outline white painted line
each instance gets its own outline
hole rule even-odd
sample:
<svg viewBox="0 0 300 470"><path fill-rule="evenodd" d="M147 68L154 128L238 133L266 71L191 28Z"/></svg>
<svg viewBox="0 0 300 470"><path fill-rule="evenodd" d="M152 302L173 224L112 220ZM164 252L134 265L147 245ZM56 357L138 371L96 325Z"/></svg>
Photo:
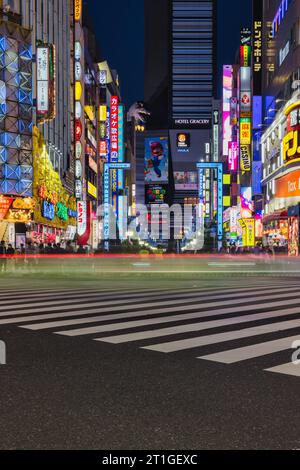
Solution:
<svg viewBox="0 0 300 470"><path fill-rule="evenodd" d="M36 311L47 311L52 309L52 306L59 305L58 310L69 308L73 308L80 298L77 299L77 295L73 298L65 300L64 296L59 300L51 301L35 302L29 301L23 302L21 306L24 307L24 310L19 310L15 302L7 307L1 304L0 310L0 316L5 316L7 312L24 313L28 312L29 313ZM80 303L80 307L93 307L97 306L102 307L121 304L119 303L129 304L134 303L135 299L142 301L155 298L156 294L152 291L148 293L140 293L138 292L121 296L115 295L111 300L111 294L108 296L110 300L102 301L101 297L97 301L85 303ZM172 292L172 294L164 293L157 294L166 299L170 298L170 301L166 301L165 304L170 304L171 299L180 295L183 299L189 297L198 299L202 298L197 291L194 291L181 293L177 290ZM160 302L158 298L157 302L151 303L150 306L154 306ZM39 308L40 306L44 306L48 306L44 308ZM173 301L178 303L178 298ZM29 310L31 306L34 309ZM89 295L81 297L89 297ZM146 302L145 304L140 304L147 306ZM124 309L124 305L120 309ZM122 297L128 297L125 299ZM1 313L1 312L5 311L5 313Z"/></svg>
<svg viewBox="0 0 300 470"><path fill-rule="evenodd" d="M267 369L265 369L265 371L282 374L293 376L300 377L300 365L296 365L291 362L292 363L288 363L277 366Z"/></svg>
<svg viewBox="0 0 300 470"><path fill-rule="evenodd" d="M99 309L92 309L88 311L70 311L59 313L55 313L27 316L14 316L11 318L0 319L0 325L9 324L14 324L51 319L88 316L92 313L99 313ZM176 311L182 311L186 306L181 306L179 307L173 307L154 310L150 312L144 310L140 311L117 314L110 314L108 315L104 314L98 317L97 322L102 322L139 317L152 315L152 316L164 313L172 313ZM257 305L251 306L247 305L241 307L229 308L211 311L206 311L200 312L201 318L228 314L233 313L240 313L244 311L250 311L258 309ZM33 330L43 329L44 323L39 323L35 325L28 325ZM298 313L299 309L298 307L286 310L286 312L291 310L295 313ZM289 305L291 301L285 301L280 304ZM273 304L266 303L264 309ZM82 318L80 323L85 323L84 317ZM278 305L277 301L274 305Z"/></svg>
<svg viewBox="0 0 300 470"><path fill-rule="evenodd" d="M218 262L210 262L209 261L208 266L223 267L243 267L243 266L247 267L251 266L255 266L258 264L254 262L235 263L225 262L226 263Z"/></svg>
<svg viewBox="0 0 300 470"><path fill-rule="evenodd" d="M290 320L292 321L281 322L234 331L192 338L148 346L141 348L144 349L166 353L175 352L199 347L213 344L217 344L238 339L262 335L295 328L300 328L300 320Z"/></svg>
<svg viewBox="0 0 300 470"><path fill-rule="evenodd" d="M200 359L227 364L231 364L255 358L290 349L292 349L293 342L300 339L300 333L299 335L279 339L277 340L260 343L244 347L220 352L204 356L198 357Z"/></svg>
<svg viewBox="0 0 300 470"><path fill-rule="evenodd" d="M169 328L164 328L156 330L151 330L140 332L101 338L96 340L114 344L118 344L161 337L183 334L189 332L203 331L209 329L225 327L231 325L235 325L262 320L275 319L285 316L292 315L296 313L300 313L300 307L291 311L275 312L274 311L251 315L245 315L238 317L231 318L223 320L210 321L185 325L181 325ZM116 328L114 324L102 326L103 330L99 330L96 332L101 332L112 331L122 329L126 329L126 323L118 324ZM174 321L178 321L193 318L201 318L201 313L197 314L183 315L171 317ZM141 326L143 322L127 322L128 329ZM159 323L160 318L152 323L148 322L149 325ZM165 323L169 321L164 318L161 318L161 323Z"/></svg>
<svg viewBox="0 0 300 470"><path fill-rule="evenodd" d="M175 294L165 296L164 298L171 298L168 300L164 300L158 299L154 302L143 302L139 304L134 304L135 296L132 299L126 300L121 299L117 300L101 301L79 304L81 308L90 308L89 313L101 313L102 308L106 312L116 312L121 311L127 308L131 310L138 310L142 308L149 308L166 305L169 306L182 302L184 305L184 300L190 298L192 304L184 306L187 308L192 309L194 304L194 308L208 308L217 307L221 305L232 305L232 300L227 301L221 300L214 302L199 305L199 302L206 300L214 300L216 295L197 296L197 292L188 293L180 294L181 299L174 299ZM43 307L39 307L39 305L45 305L45 303L38 304L36 303L31 306L35 308L30 308L31 304L24 310L18 309L12 307L8 309L4 308L0 310L0 317L9 316L14 316L18 314L25 314L47 312L52 311L71 310L77 307L72 298L71 300L62 305L61 304L62 300L51 302L47 302L47 306ZM257 297L258 302L259 301L267 300L278 293L278 289L274 292L269 289L258 292L260 295L266 292L269 295L262 297ZM223 298L228 297L232 298L245 296L244 290L241 294L231 294L223 295ZM281 291L283 292L298 292L298 288L285 288ZM236 301L235 304L241 304L249 301L249 295L240 301ZM152 292L151 295L139 299L139 301L143 301L149 298L153 298ZM117 305L121 303L123 301L123 306L109 307L112 305ZM98 310L91 309L98 306ZM149 310L148 315L153 314ZM57 308L54 306L60 304ZM177 307L181 310L183 307ZM251 297L251 301L255 300ZM174 307L175 312L176 307Z"/></svg>
<svg viewBox="0 0 300 470"><path fill-rule="evenodd" d="M247 316L239 317L231 319L211 321L207 322L176 326L169 328L165 328L157 330L152 330L109 337L103 339L104 342L110 342L115 344L132 341L140 340L157 337L173 335L219 327L234 324L250 322L248 314ZM145 320L138 320L131 322L123 322L118 324L100 325L89 327L84 327L79 329L56 332L59 334L69 336L77 336L129 329L150 325L154 325L159 324L198 318L199 320L203 318L202 312L196 312L196 313L177 315L176 316ZM264 313L259 313L252 316L256 321L264 319ZM266 318L274 318L274 311L266 313ZM294 314L300 312L300 307L296 307ZM283 316L287 314L279 313L278 316ZM209 316L213 316L213 312L210 312ZM28 328L27 326L23 328Z"/></svg>
<svg viewBox="0 0 300 470"><path fill-rule="evenodd" d="M71 296L74 300L76 299L98 297L100 302L103 299L111 298L113 296L114 299L122 299L125 297L129 298L134 297L144 297L146 298L156 296L164 296L170 294L175 294L179 295L178 289L176 290L168 290L161 292L162 291L155 292L155 294L151 291L138 291L131 290L127 292L123 292L117 293L113 292L104 292L102 293L98 291L85 292L85 291L80 292L76 291L70 292L55 293L53 296L56 300L60 299L63 300ZM38 294L33 296L27 296L26 302L22 302L25 296L18 297L14 295L14 299L9 298L9 300L5 300L1 299L1 306L13 305L14 307L18 305L17 302L24 306L33 304L33 306L40 305L44 305L44 301L39 304L33 302L34 298L39 298L41 297L47 299L47 305L49 305L48 299L51 299L50 295ZM187 290L185 295L194 294L195 296L199 292L194 289L190 291Z"/></svg>

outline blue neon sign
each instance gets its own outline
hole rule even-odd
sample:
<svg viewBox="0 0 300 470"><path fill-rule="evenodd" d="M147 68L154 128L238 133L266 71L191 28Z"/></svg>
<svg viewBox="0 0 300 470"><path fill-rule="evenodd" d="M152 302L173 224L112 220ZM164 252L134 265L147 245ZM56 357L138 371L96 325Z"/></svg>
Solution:
<svg viewBox="0 0 300 470"><path fill-rule="evenodd" d="M222 163L197 163L197 167L199 171L199 181L201 176L204 169L217 169L217 199L218 203L217 212L218 237L218 241L222 243L223 237L223 167ZM201 186L199 188L199 198L203 197Z"/></svg>
<svg viewBox="0 0 300 470"><path fill-rule="evenodd" d="M272 26L273 38L274 38L279 29L279 27L285 16L287 12L292 1L293 0L282 0L282 1L273 21Z"/></svg>

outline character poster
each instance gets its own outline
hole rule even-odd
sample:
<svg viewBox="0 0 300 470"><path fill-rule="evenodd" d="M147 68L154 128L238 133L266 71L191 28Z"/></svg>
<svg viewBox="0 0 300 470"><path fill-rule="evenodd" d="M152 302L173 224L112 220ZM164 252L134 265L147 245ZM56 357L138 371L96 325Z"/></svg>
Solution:
<svg viewBox="0 0 300 470"><path fill-rule="evenodd" d="M148 183L168 183L168 160L169 152L168 137L156 137L152 138L145 138L145 181Z"/></svg>
<svg viewBox="0 0 300 470"><path fill-rule="evenodd" d="M297 217L291 217L289 220L289 233L288 248L288 252L289 256L299 256L299 218Z"/></svg>

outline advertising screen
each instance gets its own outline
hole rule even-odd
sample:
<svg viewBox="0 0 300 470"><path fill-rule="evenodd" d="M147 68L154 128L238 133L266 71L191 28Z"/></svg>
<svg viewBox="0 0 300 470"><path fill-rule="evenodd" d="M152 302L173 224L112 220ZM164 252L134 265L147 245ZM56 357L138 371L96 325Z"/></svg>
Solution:
<svg viewBox="0 0 300 470"><path fill-rule="evenodd" d="M181 153L189 152L190 146L190 134L188 133L178 133L177 136L177 148L178 152L183 152Z"/></svg>
<svg viewBox="0 0 300 470"><path fill-rule="evenodd" d="M231 114L231 103L233 83L233 70L232 66L228 65L224 65L223 70L223 155L228 156L229 149L228 146L229 142L232 141L232 137Z"/></svg>
<svg viewBox="0 0 300 470"><path fill-rule="evenodd" d="M288 248L288 252L289 256L298 256L299 254L299 218L297 217L291 217L289 220L289 233Z"/></svg>
<svg viewBox="0 0 300 470"><path fill-rule="evenodd" d="M167 191L166 186L165 188L161 186L150 186L146 187L146 203L149 204L162 204L165 202Z"/></svg>
<svg viewBox="0 0 300 470"><path fill-rule="evenodd" d="M169 148L168 139L165 137L156 137L152 138L145 138L145 181L149 183L168 183L168 160Z"/></svg>
<svg viewBox="0 0 300 470"><path fill-rule="evenodd" d="M175 172L174 175L175 185L175 189L178 190L197 190L198 188L198 177L197 172Z"/></svg>
<svg viewBox="0 0 300 470"><path fill-rule="evenodd" d="M254 206L252 198L252 188L250 187L241 187L241 193L240 197L241 203L241 217L244 218L248 218L252 217L253 209L254 211Z"/></svg>

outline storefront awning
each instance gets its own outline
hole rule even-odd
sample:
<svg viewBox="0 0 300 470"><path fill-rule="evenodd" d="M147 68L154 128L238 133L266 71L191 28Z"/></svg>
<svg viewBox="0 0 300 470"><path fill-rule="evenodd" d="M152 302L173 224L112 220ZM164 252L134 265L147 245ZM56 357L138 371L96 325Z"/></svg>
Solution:
<svg viewBox="0 0 300 470"><path fill-rule="evenodd" d="M268 215L263 218L263 222L264 224L268 223L272 221L286 219L288 218L288 211L286 210L280 210L273 212L274 213Z"/></svg>

